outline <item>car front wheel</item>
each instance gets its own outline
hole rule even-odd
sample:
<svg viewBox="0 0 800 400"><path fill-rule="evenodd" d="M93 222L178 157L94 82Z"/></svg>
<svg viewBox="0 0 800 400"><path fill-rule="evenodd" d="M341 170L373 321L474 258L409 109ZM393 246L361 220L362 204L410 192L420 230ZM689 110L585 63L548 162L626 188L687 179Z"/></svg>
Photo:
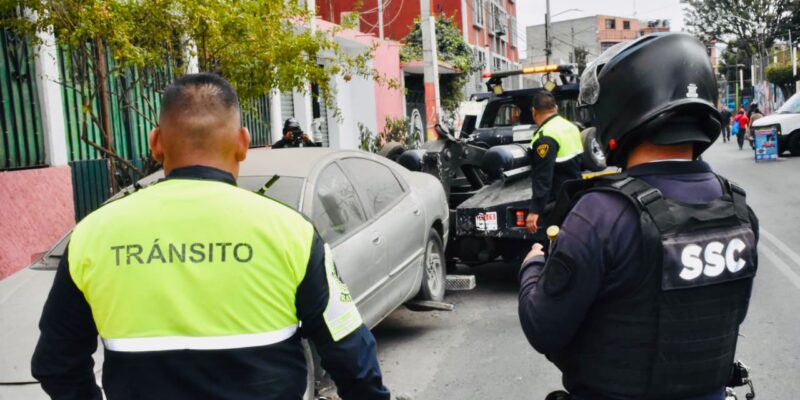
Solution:
<svg viewBox="0 0 800 400"><path fill-rule="evenodd" d="M423 274L422 285L418 296L421 300L434 301L443 301L445 290L445 269L446 267L442 240L437 231L431 228L425 248L425 253L423 263Z"/></svg>
<svg viewBox="0 0 800 400"><path fill-rule="evenodd" d="M790 140L788 142L788 148L790 152L793 156L800 156L800 131L796 131L791 134Z"/></svg>

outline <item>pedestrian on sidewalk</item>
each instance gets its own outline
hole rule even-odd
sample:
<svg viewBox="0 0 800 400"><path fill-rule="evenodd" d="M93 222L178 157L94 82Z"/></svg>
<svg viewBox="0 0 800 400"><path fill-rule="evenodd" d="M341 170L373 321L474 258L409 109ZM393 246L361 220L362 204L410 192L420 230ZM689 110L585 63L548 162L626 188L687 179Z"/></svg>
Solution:
<svg viewBox="0 0 800 400"><path fill-rule="evenodd" d="M749 119L745 113L744 108L740 108L739 113L733 118L733 123L738 125L736 134L737 142L740 151L743 149L743 144L745 139L747 128L749 123Z"/></svg>
<svg viewBox="0 0 800 400"><path fill-rule="evenodd" d="M108 400L161 399L301 400L306 392L308 377L302 337L313 343L323 366L336 383L341 398L387 400L391 397L382 382L374 337L364 325L345 284L338 277L331 252L309 221L286 205L235 186L240 162L245 159L250 141L249 131L241 125L239 98L228 82L215 74L202 73L180 76L163 93L158 126L151 131L149 141L153 158L164 165L165 180L106 204L85 218L74 229L67 249L62 257L40 320L41 334L32 361L32 373L52 399L104 399L96 382L92 356L101 337L105 351L102 377L105 396Z"/></svg>
<svg viewBox="0 0 800 400"><path fill-rule="evenodd" d="M731 133L731 114L726 105L721 105L720 109L722 124L722 129L723 143L730 141Z"/></svg>
<svg viewBox="0 0 800 400"><path fill-rule="evenodd" d="M749 118L749 121L747 129L746 140L748 140L750 147L754 150L754 133L752 129L753 123L764 116L760 110L757 103L753 103L750 107L748 111L747 117Z"/></svg>

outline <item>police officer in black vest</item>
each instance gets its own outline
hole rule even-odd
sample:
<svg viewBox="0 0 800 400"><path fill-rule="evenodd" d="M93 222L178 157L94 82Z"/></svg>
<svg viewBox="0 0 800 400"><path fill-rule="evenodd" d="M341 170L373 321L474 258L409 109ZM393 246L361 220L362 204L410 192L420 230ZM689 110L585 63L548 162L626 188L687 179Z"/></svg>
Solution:
<svg viewBox="0 0 800 400"><path fill-rule="evenodd" d="M592 110L598 139L610 164L624 168L620 174L566 184L559 198L561 229L547 256L537 244L524 261L520 274L519 316L524 333L533 347L548 357L563 373L563 383L573 399L637 399L724 400L724 388L731 374L739 327L746 315L757 265L758 223L740 187L713 173L708 164L697 159L721 133L715 77L703 44L686 33L653 34L609 49L585 69L581 82L581 102Z"/></svg>

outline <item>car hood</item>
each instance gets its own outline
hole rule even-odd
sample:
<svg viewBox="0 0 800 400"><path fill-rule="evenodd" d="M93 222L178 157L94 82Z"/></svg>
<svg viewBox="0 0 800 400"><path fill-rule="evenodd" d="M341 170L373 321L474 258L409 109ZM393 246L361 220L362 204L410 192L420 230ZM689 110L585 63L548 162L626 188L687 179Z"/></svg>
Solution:
<svg viewBox="0 0 800 400"><path fill-rule="evenodd" d="M754 121L752 125L755 127L761 127L788 122L788 120L800 119L800 114L770 114L772 115L765 116Z"/></svg>
<svg viewBox="0 0 800 400"><path fill-rule="evenodd" d="M0 281L0 353L0 384L33 383L37 381L31 376L30 367L31 359L39 337L38 323L42 312L43 306L51 287L56 270L26 268ZM98 374L102 366L102 346L98 346L98 350L95 354L95 373Z"/></svg>

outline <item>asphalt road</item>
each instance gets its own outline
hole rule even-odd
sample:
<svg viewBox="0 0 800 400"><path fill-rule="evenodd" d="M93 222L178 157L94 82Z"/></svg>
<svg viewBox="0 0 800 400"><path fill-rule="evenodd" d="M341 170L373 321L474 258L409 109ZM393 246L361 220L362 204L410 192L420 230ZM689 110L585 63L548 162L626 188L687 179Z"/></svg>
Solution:
<svg viewBox="0 0 800 400"><path fill-rule="evenodd" d="M517 314L516 265L490 264L460 272L476 275L478 287L475 291L450 293L446 300L456 305L453 312L416 313L400 308L374 329L386 383L396 396L413 400L464 399L543 399L547 393L560 388L560 372L530 347L520 329ZM800 254L800 157L788 157L772 162L755 164L750 151L739 151L735 144L717 142L704 157L715 170L748 190L748 200L760 218L762 231L759 252L760 263L749 315L742 328L737 357L751 367L758 399L800 399ZM741 388L740 399L744 398Z"/></svg>

